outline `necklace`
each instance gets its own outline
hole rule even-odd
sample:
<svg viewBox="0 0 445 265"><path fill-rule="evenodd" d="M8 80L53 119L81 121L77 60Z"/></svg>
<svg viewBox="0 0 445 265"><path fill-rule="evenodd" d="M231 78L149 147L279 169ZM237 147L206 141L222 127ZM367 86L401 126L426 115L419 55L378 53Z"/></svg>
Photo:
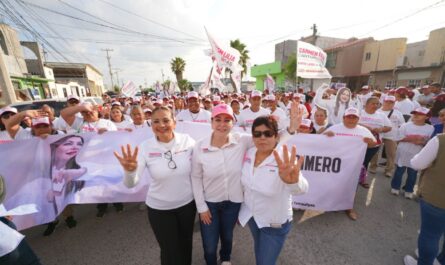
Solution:
<svg viewBox="0 0 445 265"><path fill-rule="evenodd" d="M197 117L198 119L199 113L199 112L195 114L195 117L194 114L190 111L189 110L190 114L190 115L193 121L196 121Z"/></svg>

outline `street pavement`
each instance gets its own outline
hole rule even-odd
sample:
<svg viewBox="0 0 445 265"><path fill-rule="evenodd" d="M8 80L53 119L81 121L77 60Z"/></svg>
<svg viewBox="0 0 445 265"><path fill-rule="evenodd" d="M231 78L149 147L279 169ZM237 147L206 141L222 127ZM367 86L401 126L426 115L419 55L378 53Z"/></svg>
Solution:
<svg viewBox="0 0 445 265"><path fill-rule="evenodd" d="M359 217L357 221L350 221L343 212L328 212L302 221L303 211L295 211L293 225L279 258L277 264L335 265L339 264L362 265L402 265L405 253L413 255L417 245L417 235L420 223L420 214L418 201L405 199L402 195L397 197L390 194L390 179L385 177L380 168L376 175L371 175L368 179L373 186L368 190L358 187L355 204ZM22 232L43 263L49 265L69 264L108 265L133 265L146 264L155 265L160 264L160 251L148 221L146 210L139 210L139 203L126 203L124 212L118 214L110 204L107 213L103 218L95 218L95 205L75 205L75 217L78 222L77 227L70 229L61 221L54 234L48 237L41 236L46 226L33 227ZM234 242L232 254L232 265L248 264L255 264L252 239L248 228L243 228L237 225L234 232ZM199 225L195 225L193 252L193 264L204 264L203 253Z"/></svg>

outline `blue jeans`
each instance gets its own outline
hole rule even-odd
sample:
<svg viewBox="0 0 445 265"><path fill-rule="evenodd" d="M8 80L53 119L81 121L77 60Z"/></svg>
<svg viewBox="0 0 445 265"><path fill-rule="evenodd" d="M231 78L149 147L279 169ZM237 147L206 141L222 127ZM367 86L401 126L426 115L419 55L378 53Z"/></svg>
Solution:
<svg viewBox="0 0 445 265"><path fill-rule="evenodd" d="M205 261L207 265L217 265L217 254L218 241L221 240L221 248L219 253L221 261L230 261L232 248L233 234L234 227L237 221L241 203L236 203L229 201L224 201L215 203L211 202L206 202L212 217L209 226L200 222L202 240L203 244Z"/></svg>
<svg viewBox="0 0 445 265"><path fill-rule="evenodd" d="M445 265L445 242L444 242L441 253L437 256L439 250L439 243L441 236L445 234L445 209L438 208L428 203L423 200L420 200L421 220L421 228L420 233L418 239L418 244L419 254L418 265L433 265L434 259L437 257L438 261L443 265Z"/></svg>
<svg viewBox="0 0 445 265"><path fill-rule="evenodd" d="M402 179L405 172L406 169L407 171L407 176L406 183L404 188L405 192L413 193L411 192L413 192L417 177L417 171L409 167L404 167L396 166L396 169L394 173L393 180L392 178L391 185L392 189L400 190Z"/></svg>
<svg viewBox="0 0 445 265"><path fill-rule="evenodd" d="M288 234L291 228L291 222L287 222L283 224L281 228L274 228L268 227L258 228L254 218L251 218L248 223L250 229L254 240L254 246L256 262L257 265L275 265L277 260L285 241Z"/></svg>

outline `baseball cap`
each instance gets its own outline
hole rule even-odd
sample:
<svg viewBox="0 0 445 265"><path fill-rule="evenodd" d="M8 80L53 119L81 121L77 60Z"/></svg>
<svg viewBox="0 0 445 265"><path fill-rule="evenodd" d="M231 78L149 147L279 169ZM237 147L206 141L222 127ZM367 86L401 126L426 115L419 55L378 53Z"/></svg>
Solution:
<svg viewBox="0 0 445 265"><path fill-rule="evenodd" d="M408 89L404 87L398 87L395 91L395 93L402 95L408 95Z"/></svg>
<svg viewBox="0 0 445 265"><path fill-rule="evenodd" d="M270 94L272 95L267 95L264 100L269 101L275 101L276 99L275 95L274 95Z"/></svg>
<svg viewBox="0 0 445 265"><path fill-rule="evenodd" d="M395 96L389 95L388 95L384 97L384 101L388 101L395 102L396 100Z"/></svg>
<svg viewBox="0 0 445 265"><path fill-rule="evenodd" d="M302 127L311 128L312 122L310 119L302 119L301 122L300 127Z"/></svg>
<svg viewBox="0 0 445 265"><path fill-rule="evenodd" d="M430 109L423 107L419 107L415 109L411 112L411 114L415 114L428 115L430 111Z"/></svg>
<svg viewBox="0 0 445 265"><path fill-rule="evenodd" d="M367 85L365 85L360 88L363 90L369 90L369 86Z"/></svg>
<svg viewBox="0 0 445 265"><path fill-rule="evenodd" d="M48 117L37 117L32 119L32 125L33 127L41 124L50 125L50 121Z"/></svg>
<svg viewBox="0 0 445 265"><path fill-rule="evenodd" d="M213 96L213 102L217 102L221 101L221 97L219 96L215 96L217 95Z"/></svg>
<svg viewBox="0 0 445 265"><path fill-rule="evenodd" d="M187 98L187 99L194 98L199 99L199 94L195 91L190 91L189 93L188 91Z"/></svg>
<svg viewBox="0 0 445 265"><path fill-rule="evenodd" d="M16 108L8 106L5 107L1 109L0 110L0 116L7 112L12 112L16 114L17 114L18 110Z"/></svg>
<svg viewBox="0 0 445 265"><path fill-rule="evenodd" d="M152 110L150 108L147 108L143 109L144 114L145 113L150 112L151 114Z"/></svg>
<svg viewBox="0 0 445 265"><path fill-rule="evenodd" d="M346 109L343 116L345 117L346 116L355 116L359 118L360 117L359 112L359 110L353 107L349 107L351 108Z"/></svg>
<svg viewBox="0 0 445 265"><path fill-rule="evenodd" d="M158 99L152 103L154 104L152 105L160 104L158 105L163 105L163 100L159 99Z"/></svg>
<svg viewBox="0 0 445 265"><path fill-rule="evenodd" d="M440 94L434 98L435 101L444 102L445 102L445 94Z"/></svg>
<svg viewBox="0 0 445 265"><path fill-rule="evenodd" d="M217 115L224 114L229 115L233 120L233 109L228 105L224 104L220 104L218 105L212 109L212 118L216 117Z"/></svg>
<svg viewBox="0 0 445 265"><path fill-rule="evenodd" d="M71 100L72 99L76 99L74 100L80 101L80 98L76 95L69 95L67 99L67 101Z"/></svg>
<svg viewBox="0 0 445 265"><path fill-rule="evenodd" d="M256 90L253 90L251 93L251 98L258 97L260 97L261 98L262 96L261 92Z"/></svg>
<svg viewBox="0 0 445 265"><path fill-rule="evenodd" d="M111 103L111 106L121 106L121 103L117 101L115 101Z"/></svg>

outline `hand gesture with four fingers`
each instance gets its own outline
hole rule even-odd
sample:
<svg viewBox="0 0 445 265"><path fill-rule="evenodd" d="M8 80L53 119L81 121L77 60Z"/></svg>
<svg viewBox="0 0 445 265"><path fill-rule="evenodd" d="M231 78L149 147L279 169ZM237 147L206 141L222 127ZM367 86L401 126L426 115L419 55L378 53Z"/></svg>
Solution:
<svg viewBox="0 0 445 265"><path fill-rule="evenodd" d="M137 168L137 164L138 148L137 146L132 153L131 147L128 143L127 146L126 151L124 146L121 146L122 156L120 156L118 152L114 151L114 154L116 158L117 158L124 169L125 170L131 172L136 170Z"/></svg>
<svg viewBox="0 0 445 265"><path fill-rule="evenodd" d="M288 149L286 145L283 145L283 159L281 159L277 151L275 149L273 152L275 159L277 163L281 180L287 184L291 184L298 183L299 179L300 169L305 158L301 155L296 164L296 147L292 145L291 156L290 158L289 155Z"/></svg>

